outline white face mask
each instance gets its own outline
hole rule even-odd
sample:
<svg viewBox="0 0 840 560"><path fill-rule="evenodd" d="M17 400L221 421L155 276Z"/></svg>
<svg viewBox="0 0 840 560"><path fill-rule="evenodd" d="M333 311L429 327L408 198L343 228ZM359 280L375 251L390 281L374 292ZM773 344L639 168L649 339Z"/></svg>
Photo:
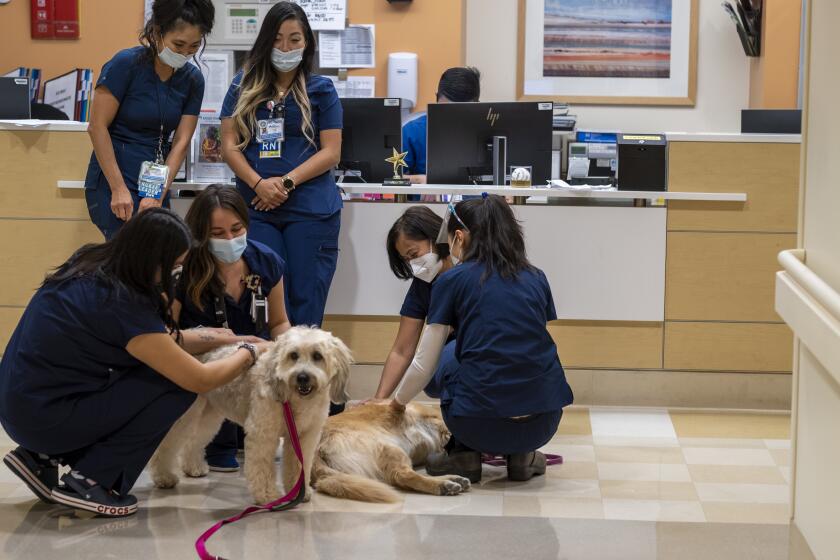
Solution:
<svg viewBox="0 0 840 560"><path fill-rule="evenodd" d="M177 70L183 67L189 61L189 57L180 54L173 51L167 47L165 47L158 55L159 59L165 64Z"/></svg>
<svg viewBox="0 0 840 560"><path fill-rule="evenodd" d="M277 70L281 72L289 72L295 69L301 63L303 55L304 48L293 50L285 52L275 48L272 51L272 63Z"/></svg>
<svg viewBox="0 0 840 560"><path fill-rule="evenodd" d="M414 276L419 279L426 282L431 283L437 275L441 269L443 264L439 259L438 255L431 251L430 252L414 259L410 259L410 265Z"/></svg>
<svg viewBox="0 0 840 560"><path fill-rule="evenodd" d="M454 243L456 239L457 238L453 238L453 242L450 246L450 259L453 265L457 265L461 262L460 258L455 256L454 253Z"/></svg>
<svg viewBox="0 0 840 560"><path fill-rule="evenodd" d="M225 263L231 264L237 261L243 253L247 245L247 234L231 239L209 239L209 247L211 252L216 258Z"/></svg>

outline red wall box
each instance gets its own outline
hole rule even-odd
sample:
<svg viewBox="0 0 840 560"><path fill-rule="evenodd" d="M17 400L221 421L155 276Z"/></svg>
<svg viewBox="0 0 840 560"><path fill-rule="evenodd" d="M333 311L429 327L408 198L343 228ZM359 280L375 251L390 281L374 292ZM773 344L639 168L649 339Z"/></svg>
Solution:
<svg viewBox="0 0 840 560"><path fill-rule="evenodd" d="M31 6L31 38L36 39L78 39L80 34L79 11L79 0L30 0Z"/></svg>

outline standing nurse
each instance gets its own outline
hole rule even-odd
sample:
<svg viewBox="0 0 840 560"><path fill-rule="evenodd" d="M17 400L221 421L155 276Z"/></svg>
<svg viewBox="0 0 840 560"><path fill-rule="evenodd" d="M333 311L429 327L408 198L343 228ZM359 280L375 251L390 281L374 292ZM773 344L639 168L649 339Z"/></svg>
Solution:
<svg viewBox="0 0 840 560"><path fill-rule="evenodd" d="M285 279L289 318L292 325L321 325L328 292L337 264L341 201L332 170L340 159L342 110L335 88L329 79L311 73L315 47L315 39L305 14L297 4L284 1L276 4L268 12L242 71L235 77L226 96L220 116L224 159L235 173L239 190L249 205L250 219L249 236L273 249L287 264Z"/></svg>
<svg viewBox="0 0 840 560"><path fill-rule="evenodd" d="M198 68L186 62L203 46L205 36L212 30L215 9L211 0L154 0L151 17L140 36L141 45L120 51L104 65L96 85L89 130L94 149L85 180L85 192L90 218L109 240L134 213L156 206L168 206L168 188L182 163L196 126L204 92L204 80ZM144 180L138 185L142 169Z"/></svg>

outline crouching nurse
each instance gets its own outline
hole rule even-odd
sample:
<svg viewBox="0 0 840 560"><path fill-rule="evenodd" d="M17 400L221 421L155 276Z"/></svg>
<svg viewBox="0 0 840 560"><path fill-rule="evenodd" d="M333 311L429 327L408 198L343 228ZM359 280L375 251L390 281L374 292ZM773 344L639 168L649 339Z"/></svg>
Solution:
<svg viewBox="0 0 840 560"><path fill-rule="evenodd" d="M551 291L544 273L528 262L521 228L503 197L486 196L449 206L439 240L447 240L452 258L462 262L439 277L433 286L426 327L417 352L391 403L392 408L400 412L432 379L451 327L457 331L455 354L457 366L444 373L441 382L441 408L444 420L452 435L445 452L429 457L426 471L433 476L453 474L478 482L481 476L481 452L506 456L508 479L520 481L545 473L546 459L538 450L554 436L564 407L572 403L573 396L545 323L556 318Z"/></svg>
<svg viewBox="0 0 840 560"><path fill-rule="evenodd" d="M4 457L5 464L43 501L114 517L135 514L138 500L129 493L149 459L174 422L189 408L197 393L206 392L237 378L267 346L244 343L229 357L204 365L189 353L194 333L182 338L170 311L174 293L172 270L182 262L192 242L188 228L178 216L165 209L153 208L128 221L110 242L82 247L44 281L27 307L0 361L0 424L19 446ZM72 471L58 479L59 465L68 465Z"/></svg>

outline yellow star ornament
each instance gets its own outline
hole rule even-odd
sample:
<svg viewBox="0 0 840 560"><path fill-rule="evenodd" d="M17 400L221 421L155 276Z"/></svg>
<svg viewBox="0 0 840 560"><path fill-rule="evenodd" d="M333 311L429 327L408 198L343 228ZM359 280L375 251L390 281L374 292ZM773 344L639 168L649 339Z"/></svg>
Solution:
<svg viewBox="0 0 840 560"><path fill-rule="evenodd" d="M394 173L393 177L396 179L402 178L401 169L407 167L405 159L407 152L400 153L394 148L392 148L394 154L390 157L385 159L385 161L393 165Z"/></svg>

